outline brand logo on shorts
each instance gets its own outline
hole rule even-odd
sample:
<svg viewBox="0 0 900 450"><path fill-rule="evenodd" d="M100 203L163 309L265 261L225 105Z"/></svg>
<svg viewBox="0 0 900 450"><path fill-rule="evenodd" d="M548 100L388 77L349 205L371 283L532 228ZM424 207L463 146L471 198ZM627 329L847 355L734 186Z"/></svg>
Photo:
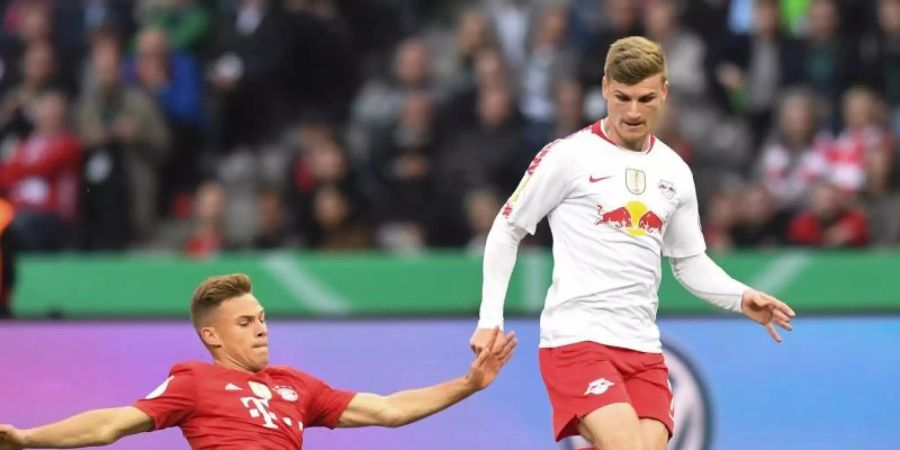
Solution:
<svg viewBox="0 0 900 450"><path fill-rule="evenodd" d="M585 395L599 395L605 393L610 387L616 384L604 378L599 378L599 379L592 381L588 386L584 394Z"/></svg>

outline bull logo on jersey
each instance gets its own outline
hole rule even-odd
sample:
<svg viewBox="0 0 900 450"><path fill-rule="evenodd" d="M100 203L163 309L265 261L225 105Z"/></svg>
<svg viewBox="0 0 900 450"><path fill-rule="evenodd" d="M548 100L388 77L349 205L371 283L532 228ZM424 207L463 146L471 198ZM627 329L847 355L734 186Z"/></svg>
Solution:
<svg viewBox="0 0 900 450"><path fill-rule="evenodd" d="M598 225L604 223L615 228L620 229L632 236L638 237L654 233L661 234L664 223L663 219L658 215L647 207L644 203L637 201L630 201L624 206L610 210L606 209L603 205L597 205L599 216L595 224Z"/></svg>

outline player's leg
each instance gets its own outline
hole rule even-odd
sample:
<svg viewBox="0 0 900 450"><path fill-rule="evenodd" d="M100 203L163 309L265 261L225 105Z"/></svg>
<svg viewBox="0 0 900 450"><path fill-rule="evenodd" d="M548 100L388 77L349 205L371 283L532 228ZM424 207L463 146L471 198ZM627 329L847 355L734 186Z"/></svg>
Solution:
<svg viewBox="0 0 900 450"><path fill-rule="evenodd" d="M555 348L540 349L540 368L553 410L553 421L554 435L557 441L579 434L603 450L642 450L640 446L634 447L631 442L640 440L640 430L638 417L630 402L623 377L619 371L608 348L595 343L584 342ZM622 437L622 430L631 437Z"/></svg>
<svg viewBox="0 0 900 450"><path fill-rule="evenodd" d="M663 360L663 356L659 354L643 357L649 361L644 368L625 380L626 387L637 415L640 419L640 431L645 450L665 450L674 430L674 421L673 394L668 381L668 371Z"/></svg>
<svg viewBox="0 0 900 450"><path fill-rule="evenodd" d="M629 403L614 403L598 409L581 418L579 432L597 448L605 450L645 450L642 440L641 425L635 410Z"/></svg>
<svg viewBox="0 0 900 450"><path fill-rule="evenodd" d="M645 450L666 450L670 436L669 431L665 424L655 419L645 418L640 418L640 431L641 437Z"/></svg>

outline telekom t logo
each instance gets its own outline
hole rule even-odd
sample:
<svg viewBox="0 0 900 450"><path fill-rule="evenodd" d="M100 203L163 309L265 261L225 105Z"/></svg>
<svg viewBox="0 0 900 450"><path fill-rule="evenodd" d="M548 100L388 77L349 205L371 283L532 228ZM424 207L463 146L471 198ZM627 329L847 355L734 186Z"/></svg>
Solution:
<svg viewBox="0 0 900 450"><path fill-rule="evenodd" d="M274 412L269 411L268 399L262 399L254 397L242 397L241 400L244 407L248 408L251 418L262 417L265 422L263 426L267 428L274 429L278 428L277 422L277 417Z"/></svg>

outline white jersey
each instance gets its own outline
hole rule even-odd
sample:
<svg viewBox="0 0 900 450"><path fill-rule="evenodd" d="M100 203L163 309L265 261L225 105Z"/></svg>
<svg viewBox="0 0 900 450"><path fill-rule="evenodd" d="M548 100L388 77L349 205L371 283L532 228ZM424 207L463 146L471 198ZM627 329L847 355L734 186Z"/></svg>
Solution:
<svg viewBox="0 0 900 450"><path fill-rule="evenodd" d="M620 148L609 140L599 122L583 130L547 145L535 157L522 181L503 209L502 214L510 224L533 233L538 222L548 214L553 238L554 272L541 317L540 347L556 347L576 342L589 341L646 352L661 352L659 332L655 322L658 304L657 294L661 278L661 256L682 258L702 254L706 248L700 225L695 186L690 168L673 150L652 136L648 151L640 152Z"/></svg>

